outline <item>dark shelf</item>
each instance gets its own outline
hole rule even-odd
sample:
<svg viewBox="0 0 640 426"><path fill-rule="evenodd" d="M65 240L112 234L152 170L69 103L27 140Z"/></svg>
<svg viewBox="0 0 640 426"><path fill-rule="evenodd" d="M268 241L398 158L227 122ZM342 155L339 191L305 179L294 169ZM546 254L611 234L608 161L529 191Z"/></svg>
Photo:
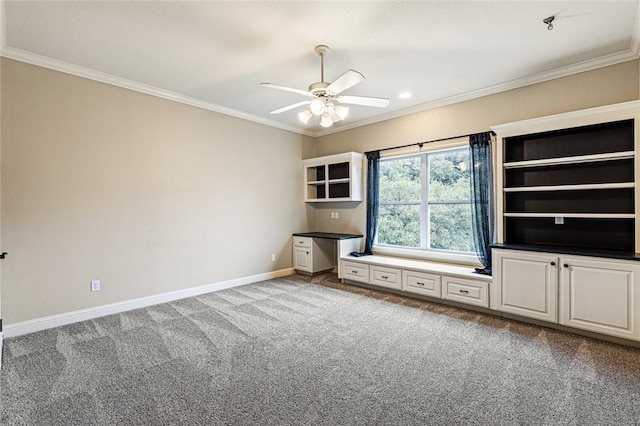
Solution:
<svg viewBox="0 0 640 426"><path fill-rule="evenodd" d="M523 251L552 253L572 255L591 256L624 260L631 260L640 261L640 253L636 253L632 250L613 250L601 248L589 248L570 246L535 244L516 244L506 243L504 244L492 244L491 248L501 249L518 250Z"/></svg>
<svg viewBox="0 0 640 426"><path fill-rule="evenodd" d="M621 159L608 161L585 163L554 165L540 167L512 168L505 170L505 188L533 186L561 185L582 184L634 182L634 159Z"/></svg>
<svg viewBox="0 0 640 426"><path fill-rule="evenodd" d="M564 218L564 224L560 225L555 224L554 218L533 218L507 217L505 221L505 244L542 245L549 247L579 247L585 250L606 250L635 251L635 219L568 218Z"/></svg>
<svg viewBox="0 0 640 426"><path fill-rule="evenodd" d="M350 165L347 161L343 163L329 164L328 169L329 180L340 179L344 179L349 178Z"/></svg>
<svg viewBox="0 0 640 426"><path fill-rule="evenodd" d="M622 188L620 189L600 189L524 192L505 192L505 213L587 213L634 214L634 188Z"/></svg>
<svg viewBox="0 0 640 426"><path fill-rule="evenodd" d="M634 120L625 120L614 122L573 128L505 138L505 147L504 162L514 162L576 156L618 152L634 150Z"/></svg>
<svg viewBox="0 0 640 426"><path fill-rule="evenodd" d="M344 182L340 183L329 183L329 198L350 198L349 189L349 182Z"/></svg>

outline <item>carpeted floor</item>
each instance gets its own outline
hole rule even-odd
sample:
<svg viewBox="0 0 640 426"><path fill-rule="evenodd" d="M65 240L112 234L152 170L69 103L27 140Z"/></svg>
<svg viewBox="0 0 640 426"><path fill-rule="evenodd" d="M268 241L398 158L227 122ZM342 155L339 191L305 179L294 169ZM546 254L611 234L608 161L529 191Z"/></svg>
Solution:
<svg viewBox="0 0 640 426"><path fill-rule="evenodd" d="M5 340L4 367L0 374L0 425L110 425L114 424L165 425L535 425L640 425L640 350L634 349L465 310L342 285L331 275L312 278L295 276L258 283Z"/></svg>

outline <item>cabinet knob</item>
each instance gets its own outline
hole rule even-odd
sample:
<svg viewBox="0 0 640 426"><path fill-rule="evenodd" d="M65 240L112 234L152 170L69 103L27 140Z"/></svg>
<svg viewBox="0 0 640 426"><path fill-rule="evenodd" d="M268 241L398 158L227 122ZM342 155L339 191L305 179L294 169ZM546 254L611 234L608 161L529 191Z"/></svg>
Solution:
<svg viewBox="0 0 640 426"><path fill-rule="evenodd" d="M550 263L551 266L555 266L557 264L553 261L551 262Z"/></svg>
<svg viewBox="0 0 640 426"><path fill-rule="evenodd" d="M563 266L566 268L570 267L569 266L566 262Z"/></svg>

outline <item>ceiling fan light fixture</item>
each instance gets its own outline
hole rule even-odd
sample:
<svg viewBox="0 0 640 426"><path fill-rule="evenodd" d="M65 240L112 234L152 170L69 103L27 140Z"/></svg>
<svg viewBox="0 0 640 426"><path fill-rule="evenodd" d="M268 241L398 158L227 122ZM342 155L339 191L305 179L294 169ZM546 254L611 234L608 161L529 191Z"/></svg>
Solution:
<svg viewBox="0 0 640 426"><path fill-rule="evenodd" d="M320 122L320 126L324 127L325 128L331 127L333 125L333 121L329 116L325 114L326 115L322 115Z"/></svg>
<svg viewBox="0 0 640 426"><path fill-rule="evenodd" d="M319 116L323 114L325 111L325 103L320 99L317 98L310 102L309 108L313 115Z"/></svg>
<svg viewBox="0 0 640 426"><path fill-rule="evenodd" d="M341 120L345 120L347 117L349 112L349 108L348 107L344 107L340 105L339 105L335 107L335 113L339 116Z"/></svg>
<svg viewBox="0 0 640 426"><path fill-rule="evenodd" d="M305 110L299 113L298 112L298 117L301 122L306 125L307 125L310 119L313 115L313 114L309 109L305 109Z"/></svg>

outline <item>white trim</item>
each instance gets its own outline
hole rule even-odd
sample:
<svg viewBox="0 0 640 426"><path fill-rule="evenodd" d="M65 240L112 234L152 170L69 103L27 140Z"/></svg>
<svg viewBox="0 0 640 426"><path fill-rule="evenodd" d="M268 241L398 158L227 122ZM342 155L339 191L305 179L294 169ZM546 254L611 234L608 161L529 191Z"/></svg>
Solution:
<svg viewBox="0 0 640 426"><path fill-rule="evenodd" d="M106 73L79 66L11 47L4 46L0 55L7 58L96 81L150 95L222 114L246 120L292 132L308 136L315 136L312 132L253 115L238 111L178 93L137 82Z"/></svg>
<svg viewBox="0 0 640 426"><path fill-rule="evenodd" d="M518 121L489 127L501 137L511 136L513 134L525 134L553 130L559 128L577 127L581 125L592 124L604 122L615 121L616 119L633 118L640 110L640 101L636 100L616 104L597 107L576 111Z"/></svg>
<svg viewBox="0 0 640 426"><path fill-rule="evenodd" d="M234 110L201 100L152 86L82 67L1 44L0 56L66 73L139 92L204 109L311 137L319 137L392 119L453 104L515 89L616 64L638 59L639 55L634 31L631 49L588 60L477 90L467 92L369 118L326 129L304 129ZM0 30L4 31L4 25L0 23ZM6 39L2 42L0 33L0 42L6 43ZM5 16L0 16L3 22Z"/></svg>
<svg viewBox="0 0 640 426"><path fill-rule="evenodd" d="M314 136L319 137L367 125L437 108L515 89L601 68L629 61L638 59L640 54L630 50L623 51L588 60L547 71L480 89L448 97L370 118L351 123L337 128L331 128L315 131Z"/></svg>
<svg viewBox="0 0 640 426"><path fill-rule="evenodd" d="M281 270L200 286L131 300L49 316L6 325L3 328L7 338L14 337L65 325L113 314L163 303L216 291L227 289L261 281L292 275L294 272L293 268L286 268Z"/></svg>
<svg viewBox="0 0 640 426"><path fill-rule="evenodd" d="M535 192L558 191L583 190L613 189L620 189L635 188L635 182L622 182L620 183L609 183L587 184L550 185L544 186L534 186L512 187L508 187L503 189L504 192Z"/></svg>
<svg viewBox="0 0 640 426"><path fill-rule="evenodd" d="M3 340L3 333L4 332L0 331L0 371L2 368L2 358Z"/></svg>

